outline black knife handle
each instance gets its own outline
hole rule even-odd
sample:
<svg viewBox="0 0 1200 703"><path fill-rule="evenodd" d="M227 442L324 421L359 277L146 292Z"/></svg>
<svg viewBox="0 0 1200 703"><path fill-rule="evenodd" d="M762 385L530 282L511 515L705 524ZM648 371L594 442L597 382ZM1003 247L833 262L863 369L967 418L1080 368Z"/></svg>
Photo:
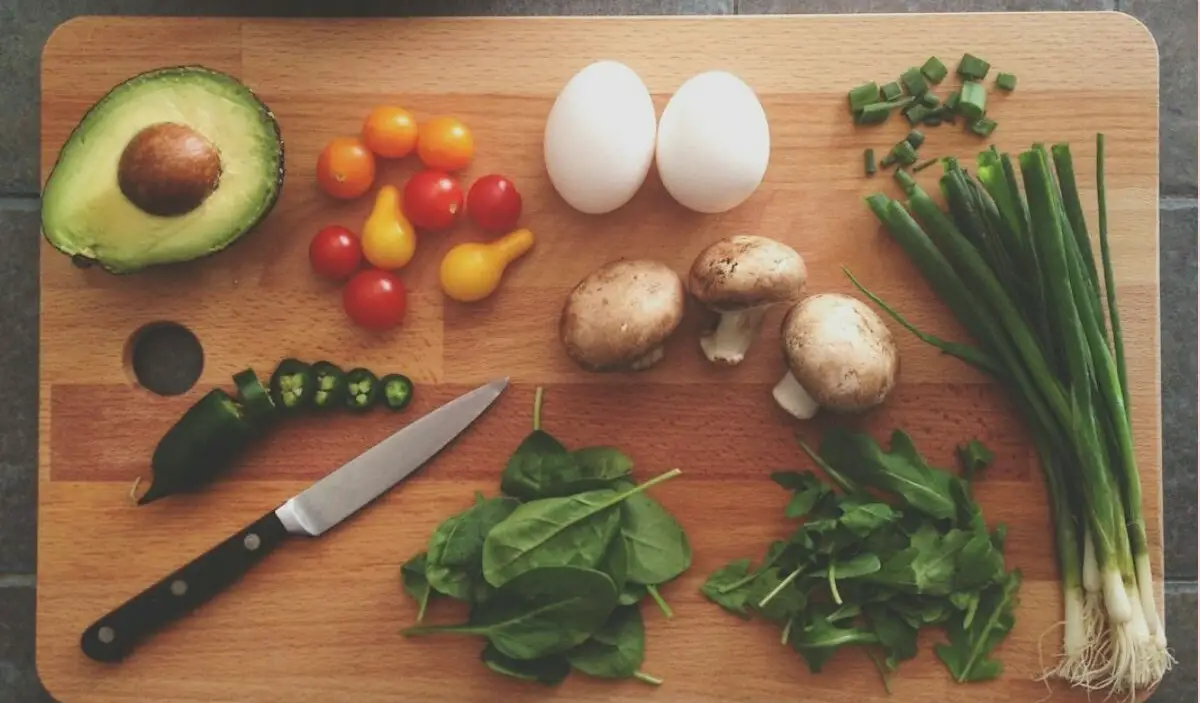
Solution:
<svg viewBox="0 0 1200 703"><path fill-rule="evenodd" d="M90 626L81 636L81 648L88 657L101 662L116 662L125 658L139 641L173 620L186 614L235 582L284 541L288 534L280 519L272 511L131 599Z"/></svg>

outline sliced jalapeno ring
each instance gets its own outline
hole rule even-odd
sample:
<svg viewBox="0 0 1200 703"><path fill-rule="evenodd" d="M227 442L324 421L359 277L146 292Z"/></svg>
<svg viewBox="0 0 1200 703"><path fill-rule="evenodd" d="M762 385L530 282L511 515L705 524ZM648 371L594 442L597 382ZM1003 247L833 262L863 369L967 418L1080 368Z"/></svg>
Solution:
<svg viewBox="0 0 1200 703"><path fill-rule="evenodd" d="M292 357L280 362L270 380L271 395L277 407L286 412L296 412L309 405L316 391L315 379L311 367L307 364Z"/></svg>
<svg viewBox="0 0 1200 703"><path fill-rule="evenodd" d="M343 404L346 393L346 383L345 372L339 367L329 361L318 361L312 365L311 369L314 376L315 390L312 401L314 407L323 410L341 406Z"/></svg>
<svg viewBox="0 0 1200 703"><path fill-rule="evenodd" d="M388 374L381 381L383 402L390 410L397 411L404 409L411 402L414 388L413 383L407 376L400 374Z"/></svg>
<svg viewBox="0 0 1200 703"><path fill-rule="evenodd" d="M359 367L351 370L346 375L346 382L347 394L344 402L348 408L355 411L364 411L371 408L376 402L379 396L380 383L376 375L367 369Z"/></svg>

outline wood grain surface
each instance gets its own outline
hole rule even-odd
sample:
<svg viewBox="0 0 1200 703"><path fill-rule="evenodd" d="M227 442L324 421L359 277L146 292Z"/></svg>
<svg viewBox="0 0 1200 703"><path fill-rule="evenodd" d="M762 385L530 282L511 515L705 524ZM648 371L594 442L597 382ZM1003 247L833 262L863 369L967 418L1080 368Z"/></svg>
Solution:
<svg viewBox="0 0 1200 703"><path fill-rule="evenodd" d="M903 363L899 387L883 409L852 421L880 438L902 426L932 462L950 465L954 444L975 436L996 449L997 462L978 487L986 518L1009 524L1008 560L1025 572L1015 630L1000 650L1005 676L986 685L954 686L924 637L920 656L894 676L890 698L865 655L845 651L816 676L764 626L743 624L702 599L696 589L710 571L734 557L759 555L767 539L782 532L784 495L766 479L773 469L808 468L793 435L816 439L828 418L798 427L773 406L769 389L782 372L776 310L743 366L721 371L704 363L696 341L699 318L690 310L661 364L641 374L588 375L572 367L556 342L557 317L565 293L588 271L617 256L655 257L683 273L702 246L730 232L757 232L790 242L807 258L811 291L851 291L841 264L929 331L961 339L961 330L871 216L862 197L895 187L887 177L863 178L861 150L888 147L907 131L904 120L856 131L845 113L845 90L866 80L888 80L933 53L950 61L971 50L1021 79L1015 94L990 96L999 148L1018 151L1037 141L1072 143L1089 221L1094 223L1094 134L1107 133L1110 224L1128 350L1135 432L1155 574L1162 577L1157 242L1157 57L1151 37L1136 21L1116 13L594 19L268 20L78 19L57 30L43 54L42 174L88 106L119 80L152 67L197 62L238 75L276 111L286 141L287 181L277 208L260 229L224 253L194 264L122 278L79 269L44 243L41 258L40 446L37 665L46 687L62 701L90 702L630 700L713 701L1037 701L1049 693L1034 677L1058 650L1060 608L1046 495L1024 429L999 387L899 332ZM399 587L399 564L420 549L439 520L469 504L476 489L494 494L504 460L528 429L533 389L546 385L545 426L569 444L613 442L633 455L639 476L679 466L683 476L654 490L688 529L695 552L693 570L663 590L676 612L671 621L647 607L647 670L667 680L660 689L575 676L557 691L503 680L482 668L474 639L400 637L416 610ZM135 509L126 496L161 434L198 395L249 365L264 373L289 355L407 372L420 384L410 418L485 380L509 374L514 384L473 430L413 478L324 538L287 545L231 591L150 641L121 666L96 665L79 653L79 633L97 617L408 421L390 414L300 420L275 433L211 490ZM478 156L463 179L498 170L514 178L525 198L525 221L539 239L493 298L472 307L444 301L436 286L436 265L448 245L477 236L470 226L423 238L404 276L412 295L404 328L380 336L346 323L337 289L312 277L305 257L311 233L328 222L359 228L372 198L342 205L322 196L314 183L315 156L329 137L356 131L370 107L385 101L405 105L421 117L454 112L474 129ZM773 154L764 184L745 205L717 217L685 212L652 176L629 205L605 217L582 216L557 199L543 172L541 130L555 93L576 70L601 57L623 60L644 76L659 109L688 76L707 69L731 69L758 91L771 123ZM188 394L164 399L137 386L123 359L132 333L156 320L174 320L194 329L206 351L201 380ZM987 143L947 126L929 129L925 153L971 157ZM379 183L401 183L414 167L410 160L384 167ZM433 618L451 620L460 614L436 608ZM1058 689L1053 700L1084 698Z"/></svg>

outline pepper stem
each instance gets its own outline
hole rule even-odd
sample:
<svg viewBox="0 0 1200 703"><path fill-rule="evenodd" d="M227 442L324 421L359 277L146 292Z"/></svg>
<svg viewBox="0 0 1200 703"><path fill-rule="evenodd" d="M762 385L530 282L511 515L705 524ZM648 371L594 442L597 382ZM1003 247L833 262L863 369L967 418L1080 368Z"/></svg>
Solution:
<svg viewBox="0 0 1200 703"><path fill-rule="evenodd" d="M541 414L543 399L543 388L540 386L535 389L535 394L533 416L533 430L540 430L541 426Z"/></svg>

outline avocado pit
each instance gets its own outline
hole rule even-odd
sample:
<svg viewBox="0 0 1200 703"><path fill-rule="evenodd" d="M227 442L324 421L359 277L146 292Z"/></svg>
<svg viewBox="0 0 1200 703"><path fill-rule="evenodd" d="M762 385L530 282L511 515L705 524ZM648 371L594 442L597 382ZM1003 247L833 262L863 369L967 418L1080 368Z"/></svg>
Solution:
<svg viewBox="0 0 1200 703"><path fill-rule="evenodd" d="M133 204L148 214L162 216L179 216L195 210L216 190L221 174L220 154L213 143L191 127L173 122L161 122L144 128L133 137L123 151L118 166L118 182L121 191Z"/></svg>

